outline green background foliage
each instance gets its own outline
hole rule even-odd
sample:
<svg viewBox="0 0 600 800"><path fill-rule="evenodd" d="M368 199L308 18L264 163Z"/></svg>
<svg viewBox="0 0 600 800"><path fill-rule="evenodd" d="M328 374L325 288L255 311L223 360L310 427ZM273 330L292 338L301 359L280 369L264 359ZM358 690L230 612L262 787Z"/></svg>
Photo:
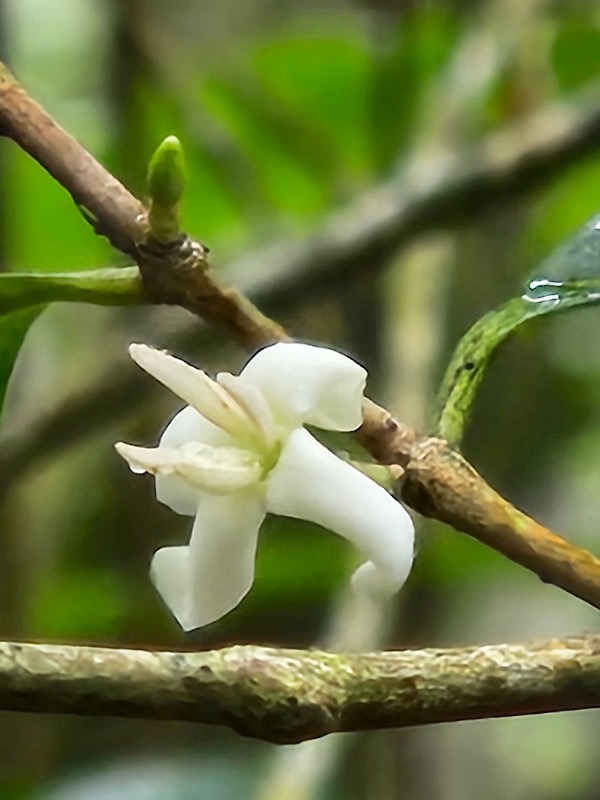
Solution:
<svg viewBox="0 0 600 800"><path fill-rule="evenodd" d="M415 158L434 167L443 153L470 144L600 77L598 13L589 3L441 2L195 2L55 0L0 1L0 53L38 100L133 190L143 197L148 159L164 136L177 134L185 149L189 180L181 210L184 227L210 247L216 269L264 244L309 237L329 215L377 183L403 175L408 185ZM89 419L73 418L74 442L42 441L22 477L1 494L0 618L4 636L162 647L206 647L248 641L308 646L321 637L356 557L342 541L307 524L270 519L262 535L255 588L238 610L206 630L185 639L153 593L146 573L151 554L160 545L184 540L190 523L153 502L151 481L130 475L111 450L116 439L151 444L177 407L167 392L152 391L150 378L123 398L123 413L108 413L102 392ZM269 310L300 338L344 347L370 368L370 392L408 422L424 426L449 356L468 327L488 311L525 292L530 275L596 282L600 263L576 253L542 260L599 208L600 152L594 152L538 190L453 229L419 238L338 282ZM548 318L512 336L485 376L463 444L466 456L514 503L598 553L600 450L598 311L590 310ZM5 798L202 797L259 796L275 750L189 725L39 718L0 714L0 797ZM599 716L590 714L487 722L348 738L320 794L324 798L564 798L596 797L600 780L592 735ZM593 612L480 545L438 524L421 524L418 562L398 604L389 646L471 643L587 630L596 624ZM0 398L20 352L5 404L2 435L10 446L38 430L51 411L126 369L126 343L138 339L163 347L190 318L176 309L111 309L63 304L13 311L0 318ZM126 266L123 258L95 236L66 193L13 144L0 139L0 264L4 271L61 272ZM236 369L244 356L225 343L207 347L197 335L180 348L181 354L209 369Z"/></svg>

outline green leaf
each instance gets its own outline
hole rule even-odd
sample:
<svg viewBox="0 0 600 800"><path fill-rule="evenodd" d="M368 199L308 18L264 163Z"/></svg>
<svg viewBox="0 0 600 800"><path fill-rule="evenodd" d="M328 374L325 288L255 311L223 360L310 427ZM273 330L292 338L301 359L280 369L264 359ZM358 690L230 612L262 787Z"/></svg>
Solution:
<svg viewBox="0 0 600 800"><path fill-rule="evenodd" d="M551 60L553 69L561 89L566 90L571 90L600 75L600 28L584 18L575 19L560 29L552 47Z"/></svg>
<svg viewBox="0 0 600 800"><path fill-rule="evenodd" d="M410 10L399 25L389 25L370 39L364 34L344 29L334 35L320 32L278 38L257 47L251 63L273 106L296 120L296 127L304 139L321 141L321 148L329 152L331 161L327 175L334 165L338 179L368 174L374 166L376 171L386 170L401 154L411 137L424 86L446 61L455 40L456 22L451 13L428 5Z"/></svg>
<svg viewBox="0 0 600 800"><path fill-rule="evenodd" d="M354 171L364 173L370 161L369 147L370 143L365 135L366 111L368 104L371 61L368 45L357 36L348 35L279 38L257 48L253 58L253 66L262 85L276 102L292 113L325 142L336 161L344 163Z"/></svg>
<svg viewBox="0 0 600 800"><path fill-rule="evenodd" d="M6 258L12 268L32 270L52 270L59 263L62 272L71 269L90 269L113 260L109 244L102 238L97 236L78 211L69 194L31 158L9 141L10 156L7 160L6 180L10 201L3 211L7 219Z"/></svg>
<svg viewBox="0 0 600 800"><path fill-rule="evenodd" d="M54 301L88 302L103 305L129 305L143 302L138 267L127 268L103 269L77 273L4 273L0 274L0 414L2 409L9 380L18 354L30 326L48 303Z"/></svg>
<svg viewBox="0 0 600 800"><path fill-rule="evenodd" d="M551 183L539 197L536 197L530 211L530 221L525 231L521 247L524 257L530 263L536 263L544 259L547 253L552 253L581 226L581 220L593 216L597 210L598 186L600 182L600 158L597 153L591 155L567 169Z"/></svg>
<svg viewBox="0 0 600 800"><path fill-rule="evenodd" d="M9 380L11 375L19 352L28 331L31 325L43 310L44 306L36 306L36 307L19 310L0 318L0 417L3 408Z"/></svg>
<svg viewBox="0 0 600 800"><path fill-rule="evenodd" d="M55 638L66 637L76 638L84 636L97 636L110 634L123 619L127 603L128 594L127 589L114 572L100 568L96 564L93 568L80 566L77 571L65 572L48 576L36 586L29 625L34 636Z"/></svg>
<svg viewBox="0 0 600 800"><path fill-rule="evenodd" d="M127 268L111 268L80 272L64 273L0 273L0 316L33 306L59 301L92 303L98 305L120 306L125 305L136 305L144 302L140 277L137 266Z"/></svg>
<svg viewBox="0 0 600 800"><path fill-rule="evenodd" d="M106 261L109 250L108 244L95 234L79 213L67 192L33 160L11 142L7 142L11 157L7 159L6 186L10 201L5 209L7 234L5 243L7 262L33 269L46 270L59 263L62 269L91 267ZM7 315L0 318L0 410L2 409L9 379L20 348L30 326L50 300L75 299L76 287L61 286L53 276L35 275L21 276L3 272L0 276L0 314Z"/></svg>
<svg viewBox="0 0 600 800"><path fill-rule="evenodd" d="M527 283L523 295L509 300L477 321L462 338L454 352L442 382L438 402L437 434L455 446L460 444L479 387L492 357L500 345L519 328L537 318L600 304L600 214L595 216L541 263Z"/></svg>
<svg viewBox="0 0 600 800"><path fill-rule="evenodd" d="M424 91L431 78L442 69L449 56L456 41L457 21L444 8L425 6L412 8L402 23L390 32L392 40L383 44L376 36L373 45L367 106L368 118L367 122L371 161L378 172L386 170L399 158L410 143L423 99L427 99Z"/></svg>
<svg viewBox="0 0 600 800"><path fill-rule="evenodd" d="M272 118L265 106L241 87L232 85L221 79L206 79L201 88L201 101L203 106L211 112L231 140L239 149L251 165L255 174L250 178L256 198L262 192L264 198L272 208L300 217L313 216L327 207L327 194L322 181L322 175L312 170L301 152L301 139L292 140L281 135L280 127L273 124Z"/></svg>

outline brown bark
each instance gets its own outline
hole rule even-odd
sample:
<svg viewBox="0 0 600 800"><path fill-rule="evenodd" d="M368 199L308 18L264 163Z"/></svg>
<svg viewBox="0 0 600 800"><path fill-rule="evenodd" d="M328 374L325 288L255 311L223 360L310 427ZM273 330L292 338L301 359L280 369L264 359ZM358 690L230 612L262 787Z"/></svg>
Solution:
<svg viewBox="0 0 600 800"><path fill-rule="evenodd" d="M294 743L341 731L352 731L600 707L600 637L591 636L526 645L491 645L478 647L356 654L336 654L318 651L281 650L243 645L216 651L171 653L40 644L0 643L0 710L189 721L228 726L241 734L280 743Z"/></svg>

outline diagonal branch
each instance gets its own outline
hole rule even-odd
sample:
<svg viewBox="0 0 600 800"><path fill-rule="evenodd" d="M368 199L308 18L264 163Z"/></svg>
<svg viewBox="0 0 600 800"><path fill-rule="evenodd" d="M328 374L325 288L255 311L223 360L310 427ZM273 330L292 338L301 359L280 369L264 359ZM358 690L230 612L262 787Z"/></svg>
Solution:
<svg viewBox="0 0 600 800"><path fill-rule="evenodd" d="M50 117L24 90L5 66L0 61L0 134L12 139L42 165L47 172L69 191L77 205L81 207L96 231L107 237L116 248L131 255L135 250L135 243L143 240L146 226L144 206L88 152Z"/></svg>
<svg viewBox="0 0 600 800"><path fill-rule="evenodd" d="M412 448L401 489L402 498L413 508L425 516L434 518L453 526L537 574L541 580L559 587L600 609L600 562L598 558L582 548L578 548L538 523L516 508L493 490L463 457L443 440L421 438Z"/></svg>
<svg viewBox="0 0 600 800"><path fill-rule="evenodd" d="M0 129L24 147L94 215L96 229L109 235L114 244L127 239L122 249L133 254L140 268L143 289L152 302L178 304L223 329L249 350L287 337L287 333L238 292L220 283L208 269L205 247L186 236L164 246L145 237L145 210L83 147L61 130L15 81L5 68L0 67ZM339 269L358 258L363 259L397 244L409 233L432 227L432 215L438 225L461 218L485 202L540 180L559 165L596 146L600 129L600 107L595 103L590 109L561 106L540 113L518 130L491 138L470 165L451 162L436 192L430 190L431 177L419 184L410 202L399 198L399 186L390 184L363 199L360 216L352 209L337 217L334 237L325 229L309 251L310 270L335 243ZM582 551L522 514L495 493L460 456L441 441L420 437L370 400L364 405L364 424L357 434L360 442L383 464L398 465L407 471L403 494L408 503L425 515L445 521L494 548L551 582L600 609L600 559ZM288 261L292 269L299 268L293 257Z"/></svg>
<svg viewBox="0 0 600 800"><path fill-rule="evenodd" d="M166 245L149 238L146 208L78 142L55 122L27 93L0 61L0 134L12 139L27 152L68 191L96 232L107 237L113 246L135 259L140 267L145 293L152 302L180 305L219 327L226 329L230 335L246 347L255 348L287 337L282 328L263 314L234 289L223 285L209 272L203 245L186 236Z"/></svg>
<svg viewBox="0 0 600 800"><path fill-rule="evenodd" d="M501 717L600 707L600 636L590 636L525 645L493 645L443 650L439 649L343 655L319 651L280 650L253 646L238 646L216 651L171 653L61 645L0 643L0 709L6 710L187 721L228 726L241 734L280 743L291 743L316 738L337 731L355 731L494 717Z"/></svg>

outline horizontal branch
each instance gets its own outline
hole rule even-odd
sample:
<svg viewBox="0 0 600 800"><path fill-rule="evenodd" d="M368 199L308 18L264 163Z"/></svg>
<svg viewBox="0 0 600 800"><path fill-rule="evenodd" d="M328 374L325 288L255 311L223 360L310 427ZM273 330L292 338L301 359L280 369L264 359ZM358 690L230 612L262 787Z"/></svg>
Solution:
<svg viewBox="0 0 600 800"><path fill-rule="evenodd" d="M42 644L0 643L0 709L5 710L200 722L227 726L241 734L280 743L292 743L320 737L333 732L398 727L462 720L532 714L600 707L600 636L591 636L523 645L491 645L478 647L356 654L337 654L315 651L281 650L251 646L238 646L216 651L172 653Z"/></svg>

